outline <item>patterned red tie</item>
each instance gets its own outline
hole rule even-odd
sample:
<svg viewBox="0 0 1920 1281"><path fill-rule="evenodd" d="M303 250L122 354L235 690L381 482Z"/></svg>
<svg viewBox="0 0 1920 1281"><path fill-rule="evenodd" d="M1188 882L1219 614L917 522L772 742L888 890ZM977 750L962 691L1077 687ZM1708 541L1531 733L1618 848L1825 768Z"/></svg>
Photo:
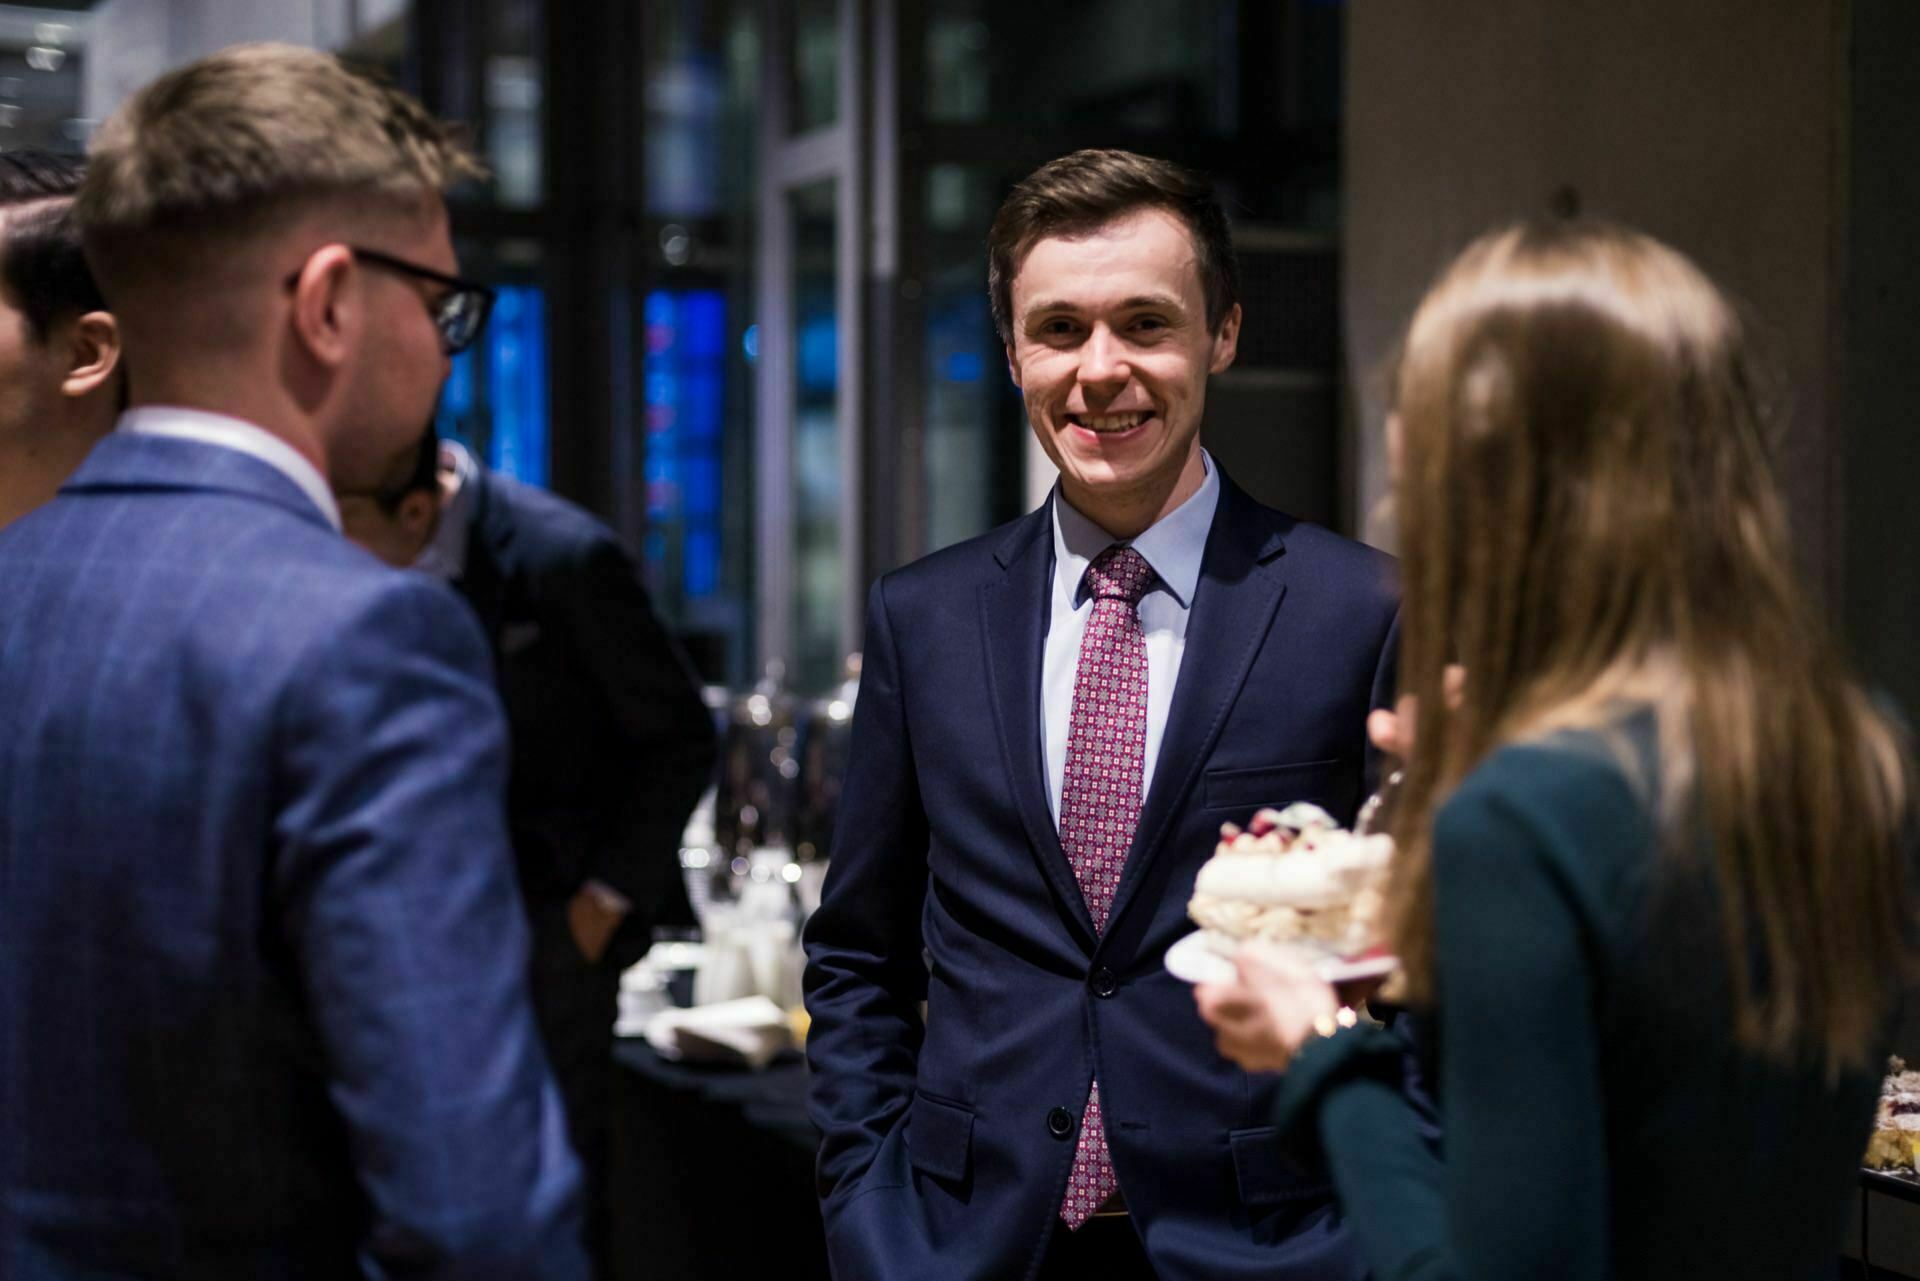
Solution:
<svg viewBox="0 0 1920 1281"><path fill-rule="evenodd" d="M1155 580L1154 570L1136 550L1115 545L1100 554L1090 565L1084 582L1094 600L1078 659L1067 743L1059 827L1061 843L1072 864L1096 931L1103 932L1140 814L1147 714L1148 670L1145 640L1136 605ZM1112 1197L1118 1186L1107 1144L1096 1079L1087 1100L1061 1216L1070 1229L1077 1229Z"/></svg>

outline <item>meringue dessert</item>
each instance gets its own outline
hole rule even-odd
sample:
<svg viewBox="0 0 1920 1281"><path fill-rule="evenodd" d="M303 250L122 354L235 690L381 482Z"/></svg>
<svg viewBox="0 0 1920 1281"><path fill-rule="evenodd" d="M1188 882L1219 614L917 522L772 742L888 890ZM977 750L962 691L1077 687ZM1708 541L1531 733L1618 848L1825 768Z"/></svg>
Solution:
<svg viewBox="0 0 1920 1281"><path fill-rule="evenodd" d="M1905 1062L1896 1056L1890 1058L1877 1107L1875 1124L1862 1162L1871 1169L1914 1171L1920 1156L1920 1071L1909 1071Z"/></svg>
<svg viewBox="0 0 1920 1281"><path fill-rule="evenodd" d="M1228 823L1213 856L1199 869L1188 915L1207 932L1230 944L1254 938L1304 946L1321 955L1355 958L1378 944L1386 878L1395 846L1385 834L1357 835L1339 827L1325 811L1308 803L1295 803L1282 810L1261 809L1245 832Z"/></svg>

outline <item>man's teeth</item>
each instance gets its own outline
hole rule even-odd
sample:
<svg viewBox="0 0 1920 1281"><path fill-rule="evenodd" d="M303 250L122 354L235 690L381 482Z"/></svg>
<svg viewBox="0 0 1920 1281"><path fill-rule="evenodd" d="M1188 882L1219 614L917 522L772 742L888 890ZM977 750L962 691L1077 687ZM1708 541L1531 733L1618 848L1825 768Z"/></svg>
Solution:
<svg viewBox="0 0 1920 1281"><path fill-rule="evenodd" d="M1104 415L1080 415L1077 419L1078 423L1085 428L1096 431L1120 431L1132 429L1146 420L1151 415L1141 412Z"/></svg>

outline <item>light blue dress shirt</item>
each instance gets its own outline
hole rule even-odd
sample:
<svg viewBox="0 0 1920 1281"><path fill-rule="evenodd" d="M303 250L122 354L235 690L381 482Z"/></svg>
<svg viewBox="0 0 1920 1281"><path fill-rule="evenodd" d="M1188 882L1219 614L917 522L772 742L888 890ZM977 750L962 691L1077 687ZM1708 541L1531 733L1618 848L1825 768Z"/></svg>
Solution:
<svg viewBox="0 0 1920 1281"><path fill-rule="evenodd" d="M1157 756L1183 657L1193 597L1219 497L1219 477L1209 455L1202 451L1205 477L1201 486L1186 502L1130 541L1159 577L1137 606L1145 638L1148 664L1148 702L1141 791L1143 801L1152 782ZM1049 800L1056 826L1059 818L1076 671L1083 636L1091 614L1092 599L1084 589L1084 575L1092 560L1113 543L1122 543L1065 501L1056 484L1052 499L1054 550L1051 620L1045 643L1042 674L1043 758L1047 775Z"/></svg>

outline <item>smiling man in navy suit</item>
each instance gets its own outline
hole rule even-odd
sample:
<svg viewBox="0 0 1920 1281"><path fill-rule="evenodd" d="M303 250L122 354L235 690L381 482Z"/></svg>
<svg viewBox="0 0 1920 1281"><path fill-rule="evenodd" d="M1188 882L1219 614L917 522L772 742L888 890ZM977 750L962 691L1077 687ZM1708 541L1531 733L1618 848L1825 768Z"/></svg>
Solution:
<svg viewBox="0 0 1920 1281"><path fill-rule="evenodd" d="M1200 447L1208 378L1233 364L1242 316L1226 218L1201 177L1125 151L1083 151L1052 162L1022 181L1000 209L989 242L992 307L1032 427L1061 476L1048 504L1017 522L884 577L872 590L853 752L825 897L807 932L813 1112L824 1133L818 1173L835 1276L843 1281L897 1277L1331 1281L1363 1274L1325 1185L1303 1178L1278 1151L1268 1119L1274 1080L1248 1076L1218 1056L1185 986L1163 969L1164 951L1191 929L1184 906L1223 821L1244 821L1256 807L1308 799L1349 820L1367 786L1366 713L1390 702L1397 605L1389 558L1253 502Z"/></svg>

